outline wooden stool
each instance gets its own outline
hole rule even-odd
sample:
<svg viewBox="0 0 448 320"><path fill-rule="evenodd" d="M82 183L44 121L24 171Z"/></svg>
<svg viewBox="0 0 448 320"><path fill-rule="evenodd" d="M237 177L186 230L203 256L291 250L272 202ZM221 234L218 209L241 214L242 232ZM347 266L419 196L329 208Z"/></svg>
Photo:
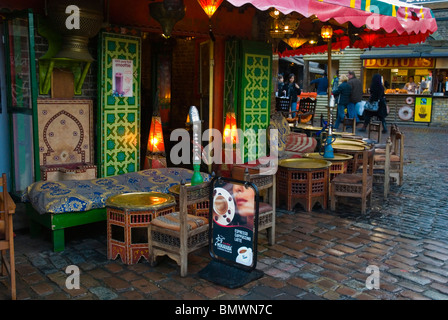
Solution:
<svg viewBox="0 0 448 320"><path fill-rule="evenodd" d="M378 136L377 142L380 143L381 139L381 134L382 128L381 122L370 122L368 128L368 137L370 140L371 136L372 131L373 132L377 132L377 136Z"/></svg>
<svg viewBox="0 0 448 320"><path fill-rule="evenodd" d="M139 193L130 193L118 195L111 197L106 200L107 216L107 255L108 259L115 260L119 254L124 264L136 264L142 256L148 261L149 253L148 246L147 229L151 221L159 216L165 215L175 211L175 199L172 195L156 192L143 192Z"/></svg>
<svg viewBox="0 0 448 320"><path fill-rule="evenodd" d="M350 118L344 117L342 124L344 126L342 127L344 132L346 131L346 127L352 126L352 133L355 134L356 132L356 118Z"/></svg>

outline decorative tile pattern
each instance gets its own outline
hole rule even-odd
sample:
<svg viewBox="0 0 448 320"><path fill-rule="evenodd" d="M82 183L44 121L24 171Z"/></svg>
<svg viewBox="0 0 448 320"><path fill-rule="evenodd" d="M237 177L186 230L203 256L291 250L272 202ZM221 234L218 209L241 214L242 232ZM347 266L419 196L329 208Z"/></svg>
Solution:
<svg viewBox="0 0 448 320"><path fill-rule="evenodd" d="M141 84L141 45L140 38L126 35L107 33L101 33L101 61L99 85L99 101L100 101L98 117L99 125L98 143L99 151L99 176L104 177L139 171L140 147L140 104L141 92L140 88ZM113 84L112 65L114 59L132 60L133 64L133 95L130 97L119 97L113 94Z"/></svg>
<svg viewBox="0 0 448 320"><path fill-rule="evenodd" d="M244 53L244 69L242 87L241 124L242 129L247 133L244 140L244 149L245 159L249 161L257 159L259 154L259 149L265 152L267 147L266 140L258 142L257 134L260 129L267 129L269 124L270 106L270 92L271 56L267 54ZM252 129L250 133L246 131Z"/></svg>
<svg viewBox="0 0 448 320"><path fill-rule="evenodd" d="M48 165L58 165L62 166L77 163L93 163L93 116L92 111L93 105L91 100L76 100L38 99L39 144L40 164L45 166Z"/></svg>

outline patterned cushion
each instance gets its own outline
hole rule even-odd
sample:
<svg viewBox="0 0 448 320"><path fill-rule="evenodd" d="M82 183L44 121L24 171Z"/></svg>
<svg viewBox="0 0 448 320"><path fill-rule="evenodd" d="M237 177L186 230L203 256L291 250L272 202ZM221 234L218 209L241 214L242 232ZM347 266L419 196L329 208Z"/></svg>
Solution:
<svg viewBox="0 0 448 320"><path fill-rule="evenodd" d="M272 206L270 204L263 202L259 202L259 214L262 214L273 210Z"/></svg>
<svg viewBox="0 0 448 320"><path fill-rule="evenodd" d="M28 199L36 210L41 214L48 213L56 213L79 212L102 208L106 206L106 199L110 197L118 194L134 192L157 192L168 193L168 189L172 186L180 183L183 179L188 183L193 175L193 171L185 168L161 168L159 169L149 169L115 176L89 180L46 181L39 181L34 183L27 188L27 193ZM205 181L211 181L211 176L205 173L200 173Z"/></svg>
<svg viewBox="0 0 448 320"><path fill-rule="evenodd" d="M162 216L158 217L151 222L152 225L172 230L176 231L180 231L180 226L179 213L175 212ZM209 223L207 218L188 214L187 217L187 227L189 231L208 224Z"/></svg>
<svg viewBox="0 0 448 320"><path fill-rule="evenodd" d="M293 133L288 136L288 137L285 150L291 152L303 153L314 152L315 149L317 145L317 141L315 138L303 136L299 134L295 134Z"/></svg>
<svg viewBox="0 0 448 320"><path fill-rule="evenodd" d="M375 155L374 157L374 161L377 162L384 162L385 160L385 155L380 154L382 155ZM400 157L397 155L390 155L390 161L393 162L398 162L400 161Z"/></svg>
<svg viewBox="0 0 448 320"><path fill-rule="evenodd" d="M278 131L278 149L279 157L285 151L286 141L287 143L287 138L290 133L290 128L288 123L286 119L281 113L277 112L276 112L271 115L270 120L270 124L269 128L272 129L277 129Z"/></svg>

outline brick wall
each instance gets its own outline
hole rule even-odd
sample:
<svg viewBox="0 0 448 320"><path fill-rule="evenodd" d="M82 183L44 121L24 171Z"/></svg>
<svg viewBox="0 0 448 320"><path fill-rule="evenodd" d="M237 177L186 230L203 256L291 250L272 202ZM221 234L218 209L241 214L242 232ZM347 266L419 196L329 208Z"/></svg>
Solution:
<svg viewBox="0 0 448 320"><path fill-rule="evenodd" d="M194 105L199 108L199 101L197 96L198 90L195 86L195 77L197 77L199 70L196 70L197 67L195 53L196 42L192 40L176 39L176 44L173 49L172 72L172 94L170 118L170 128L181 128L185 127L185 122L190 106Z"/></svg>
<svg viewBox="0 0 448 320"><path fill-rule="evenodd" d="M444 19L448 18L448 8L446 9L439 9L433 10L434 15L436 19L438 28L438 33L442 36L444 40L448 40L448 21L446 20L441 20L440 18Z"/></svg>

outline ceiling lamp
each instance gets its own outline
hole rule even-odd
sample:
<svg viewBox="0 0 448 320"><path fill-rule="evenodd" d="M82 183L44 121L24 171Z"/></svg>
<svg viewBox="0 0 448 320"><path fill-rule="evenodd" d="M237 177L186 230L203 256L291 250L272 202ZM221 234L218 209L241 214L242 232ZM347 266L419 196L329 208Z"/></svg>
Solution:
<svg viewBox="0 0 448 320"><path fill-rule="evenodd" d="M294 49L296 49L305 43L308 42L309 39L307 38L301 38L293 37L295 38L291 38L283 40L284 41L291 47Z"/></svg>
<svg viewBox="0 0 448 320"><path fill-rule="evenodd" d="M174 27L176 23L184 18L186 9L183 3L183 0L164 0L163 2L149 3L150 14L153 18L159 22L162 27L164 37L169 38Z"/></svg>
<svg viewBox="0 0 448 320"><path fill-rule="evenodd" d="M269 14L272 18L277 19L281 17L282 15L282 14L278 9L274 8L272 8L269 12Z"/></svg>
<svg viewBox="0 0 448 320"><path fill-rule="evenodd" d="M279 18L277 19L273 19L271 23L270 36L273 38L282 39L291 37L294 33L295 31L298 27L300 23L299 20L286 18L287 19Z"/></svg>
<svg viewBox="0 0 448 320"><path fill-rule="evenodd" d="M321 35L324 41L330 41L333 35L333 28L329 25L324 25L321 30Z"/></svg>
<svg viewBox="0 0 448 320"><path fill-rule="evenodd" d="M378 38L378 34L374 33L367 32L360 35L360 37L362 40L365 46L369 48L370 50L374 45L375 47L375 43Z"/></svg>
<svg viewBox="0 0 448 320"><path fill-rule="evenodd" d="M311 33L309 39L309 43L312 45L314 45L318 43L318 38L316 34L315 33Z"/></svg>
<svg viewBox="0 0 448 320"><path fill-rule="evenodd" d="M216 11L220 5L223 1L224 0L198 0L198 1L202 8L208 16L209 18L210 19Z"/></svg>

